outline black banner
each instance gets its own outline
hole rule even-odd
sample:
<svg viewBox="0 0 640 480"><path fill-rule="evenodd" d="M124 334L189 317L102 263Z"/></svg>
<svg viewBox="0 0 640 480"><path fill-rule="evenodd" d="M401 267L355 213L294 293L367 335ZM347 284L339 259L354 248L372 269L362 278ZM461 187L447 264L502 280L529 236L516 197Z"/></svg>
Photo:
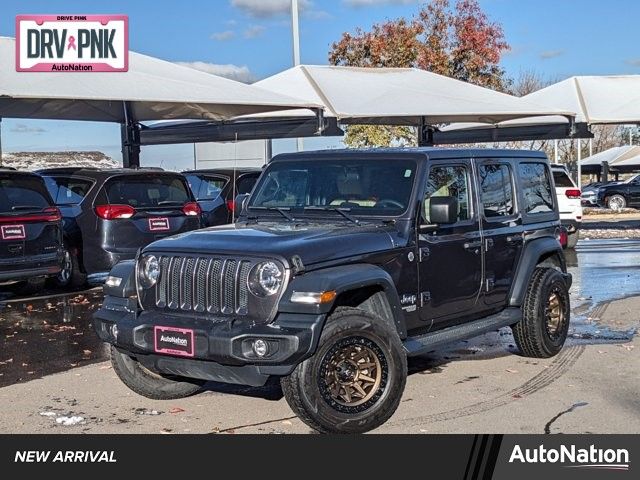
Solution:
<svg viewBox="0 0 640 480"><path fill-rule="evenodd" d="M476 480L500 479L520 480L561 478L565 479L634 478L633 461L636 452L640 451L638 436L535 436L531 435L513 436L492 435L392 436L245 436L239 435L179 436L44 436L0 436L0 468L3 473L61 475L72 476L95 472L131 476L142 469L146 477L187 476L196 472L218 476L231 474L238 478L283 477L302 478L328 472L341 479L351 476L389 476L393 478L416 475L422 478Z"/></svg>

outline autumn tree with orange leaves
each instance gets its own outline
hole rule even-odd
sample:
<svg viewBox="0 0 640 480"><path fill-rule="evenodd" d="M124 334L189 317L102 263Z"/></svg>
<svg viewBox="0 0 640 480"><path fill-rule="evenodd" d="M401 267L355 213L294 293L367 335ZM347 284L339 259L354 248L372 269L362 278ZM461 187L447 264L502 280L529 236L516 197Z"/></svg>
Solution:
<svg viewBox="0 0 640 480"><path fill-rule="evenodd" d="M483 11L476 0L457 0L454 5L450 0L432 0L419 10L413 19L398 19L374 25L368 32L358 28L354 34L344 33L339 41L333 44L329 56L330 63L334 65L366 67L409 67L422 69L497 90L506 90L508 86L504 71L500 66L501 56L510 49L500 25L491 21ZM415 130L409 127L365 126L347 126L346 144L350 146L360 147L365 146L414 145L416 140Z"/></svg>

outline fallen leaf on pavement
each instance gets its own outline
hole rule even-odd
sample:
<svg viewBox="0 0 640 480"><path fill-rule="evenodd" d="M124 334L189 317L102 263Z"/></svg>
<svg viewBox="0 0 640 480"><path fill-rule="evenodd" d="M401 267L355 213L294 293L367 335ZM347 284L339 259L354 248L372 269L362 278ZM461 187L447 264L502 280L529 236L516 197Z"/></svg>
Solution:
<svg viewBox="0 0 640 480"><path fill-rule="evenodd" d="M101 370L105 370L112 369L112 366L110 365L104 365L106 366L102 366L98 369Z"/></svg>
<svg viewBox="0 0 640 480"><path fill-rule="evenodd" d="M169 410L170 415L171 414L175 414L184 412L187 411L179 407L174 407Z"/></svg>
<svg viewBox="0 0 640 480"><path fill-rule="evenodd" d="M513 369L506 369L506 372L514 374L519 373L517 370Z"/></svg>
<svg viewBox="0 0 640 480"><path fill-rule="evenodd" d="M283 423L281 424L289 426L293 425L291 421L287 420L281 422Z"/></svg>

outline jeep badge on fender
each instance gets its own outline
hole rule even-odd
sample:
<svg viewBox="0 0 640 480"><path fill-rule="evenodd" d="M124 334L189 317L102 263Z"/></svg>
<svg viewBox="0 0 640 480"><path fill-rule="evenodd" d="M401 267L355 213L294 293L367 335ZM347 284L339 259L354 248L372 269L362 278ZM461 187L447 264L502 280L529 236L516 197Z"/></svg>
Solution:
<svg viewBox="0 0 640 480"><path fill-rule="evenodd" d="M444 345L508 326L522 355L541 359L559 354L566 340L570 317L569 290L571 283L559 239L559 214L549 162L541 152L498 150L381 149L314 152L279 155L265 169L249 198L235 203L243 206L237 224L192 232L154 242L141 251L137 259L118 264L110 273L102 308L95 315L95 329L102 340L110 344L114 371L134 392L153 399L177 399L197 393L207 380L261 387L272 377L279 378L287 402L304 423L322 433L361 433L377 428L391 418L400 402L407 378L407 357L428 353Z"/></svg>

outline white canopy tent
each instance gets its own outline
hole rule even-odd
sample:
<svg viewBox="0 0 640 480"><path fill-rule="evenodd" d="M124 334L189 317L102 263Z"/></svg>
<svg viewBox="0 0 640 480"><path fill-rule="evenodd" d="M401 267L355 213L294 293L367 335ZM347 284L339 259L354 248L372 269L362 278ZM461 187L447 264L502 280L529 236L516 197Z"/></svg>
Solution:
<svg viewBox="0 0 640 480"><path fill-rule="evenodd" d="M404 68L365 68L301 65L290 69L258 82L253 85L281 94L288 94L310 102L322 104L325 108L324 116L337 118L342 124L373 124L418 126L457 122L471 122L494 123L520 118L535 116L558 115L574 116L572 111L541 106L529 101L419 69Z"/></svg>
<svg viewBox="0 0 640 480"><path fill-rule="evenodd" d="M115 122L123 124L123 146L137 149L138 121L185 119L222 121L242 115L302 108L317 110L321 109L321 105L301 100L209 74L144 55L129 52L129 71L121 73L83 73L69 72L61 73L17 72L15 68L16 39L0 37L0 117L11 118L53 119ZM136 157L134 150L129 156Z"/></svg>
<svg viewBox="0 0 640 480"><path fill-rule="evenodd" d="M548 107L574 111L576 115L574 128L567 128L567 121L564 117L551 116L536 118L510 120L492 126L476 124L456 124L446 128L441 138L454 136L463 137L463 131L467 140L493 138L498 141L526 139L565 138L578 138L580 155L581 151L580 138L593 138L589 128L593 125L613 125L640 124L640 75L623 75L619 76L578 76L570 78L522 97L524 100ZM583 167L580 156L578 159L579 170Z"/></svg>
<svg viewBox="0 0 640 480"><path fill-rule="evenodd" d="M622 173L640 170L640 146L624 146L620 147L615 147L588 157L581 161L581 166L584 171L599 173L604 165L609 169Z"/></svg>

